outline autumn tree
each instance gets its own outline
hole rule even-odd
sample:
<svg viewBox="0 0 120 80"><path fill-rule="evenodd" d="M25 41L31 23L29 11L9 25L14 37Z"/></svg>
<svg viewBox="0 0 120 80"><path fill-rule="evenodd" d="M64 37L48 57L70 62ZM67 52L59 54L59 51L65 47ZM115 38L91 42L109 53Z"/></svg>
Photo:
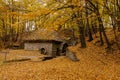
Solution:
<svg viewBox="0 0 120 80"><path fill-rule="evenodd" d="M68 28L73 30L73 42L75 39L76 35L80 35L78 36L81 43L81 47L86 47L86 33L88 36L88 41L92 41L94 39L93 34L97 37L99 36L95 34L99 31L99 35L100 43L101 46L105 44L103 43L106 42L108 50L109 48L110 50L111 46L108 36L105 31L106 24L111 24L112 22L113 29L115 36L116 43L119 48L117 33L116 34L116 30L117 28L119 32L120 27L119 26L119 22L120 14L119 16L120 10L120 4L119 0L100 0L102 1L94 0L4 0L6 1L1 0L0 3L0 13L1 11L0 18L0 24L1 22L0 29L1 30L0 32L1 42L3 42L5 43L1 45L10 46L11 46L16 42L18 42L19 38L19 36L23 33L44 28L52 29L56 30L60 30Z"/></svg>

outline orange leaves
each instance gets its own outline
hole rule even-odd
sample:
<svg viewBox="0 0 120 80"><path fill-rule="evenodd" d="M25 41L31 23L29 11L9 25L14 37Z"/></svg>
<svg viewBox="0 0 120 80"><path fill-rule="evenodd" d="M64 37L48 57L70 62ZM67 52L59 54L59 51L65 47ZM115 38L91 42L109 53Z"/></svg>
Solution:
<svg viewBox="0 0 120 80"><path fill-rule="evenodd" d="M29 13L23 13L22 15L22 19L25 20L31 20L37 17L45 15L51 12L49 11L51 10L45 9L41 9L37 11L27 12Z"/></svg>
<svg viewBox="0 0 120 80"><path fill-rule="evenodd" d="M0 63L0 80L8 79L9 80L22 80L20 79L27 80L108 80L106 79L115 80L119 80L120 78L120 65L119 58L120 54L114 53L116 54L108 54L110 55L105 54L104 48L95 46L91 43L88 43L89 46L85 49L81 49L79 43L78 45L69 47L69 49L75 53L80 60L81 61L75 62L73 62L66 57L64 56L58 57L51 60L43 61L28 61L14 62L2 64L2 66ZM9 52L7 58L9 60L20 59L19 55L20 56L34 56L38 57L42 55L37 51L33 51L15 50L10 50L10 54ZM4 54L0 54L0 62L2 59L2 55Z"/></svg>
<svg viewBox="0 0 120 80"><path fill-rule="evenodd" d="M6 12L7 8L6 8L2 6L0 6L0 12Z"/></svg>
<svg viewBox="0 0 120 80"><path fill-rule="evenodd" d="M51 10L44 8L42 9L41 9L37 12L42 15L47 14L51 12Z"/></svg>
<svg viewBox="0 0 120 80"><path fill-rule="evenodd" d="M103 5L104 1L105 0L91 0L93 1Z"/></svg>

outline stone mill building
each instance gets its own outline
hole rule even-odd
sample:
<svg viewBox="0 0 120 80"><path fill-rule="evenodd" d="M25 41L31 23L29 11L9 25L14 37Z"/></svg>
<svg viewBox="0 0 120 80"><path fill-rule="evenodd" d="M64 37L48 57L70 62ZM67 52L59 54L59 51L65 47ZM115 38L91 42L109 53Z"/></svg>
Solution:
<svg viewBox="0 0 120 80"><path fill-rule="evenodd" d="M24 37L23 36L24 44L24 49L27 50L39 50L42 52L40 53L46 54L53 57L56 57L57 55L61 55L61 53L64 53L66 48L67 48L69 44L67 43L68 41L66 43L66 40L70 40L71 35L71 31L67 33L66 32L67 31L63 31L63 32L62 36L57 31L45 29L41 29L39 30L26 33ZM66 36L64 35L63 34L65 34L66 33Z"/></svg>

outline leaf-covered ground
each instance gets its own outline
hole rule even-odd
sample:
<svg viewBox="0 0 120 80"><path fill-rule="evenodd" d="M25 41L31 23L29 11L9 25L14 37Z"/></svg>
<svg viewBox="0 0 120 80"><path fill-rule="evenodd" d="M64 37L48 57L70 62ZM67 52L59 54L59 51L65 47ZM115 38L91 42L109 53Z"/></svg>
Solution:
<svg viewBox="0 0 120 80"><path fill-rule="evenodd" d="M39 61L35 60L31 61L32 60L24 61L13 62L5 63L1 63L4 61L4 57L3 53L0 53L0 80L120 80L120 51L115 49L117 49L114 44L113 47L114 48L115 48L113 53L109 52L106 53L105 47L95 46L96 39L94 41L87 43L87 48L83 49L80 48L80 44L77 44L79 45L68 48L72 51L75 52L80 61L76 62L73 62L68 58L64 56L58 57L51 60L43 61ZM17 56L37 56L35 57L41 56L38 51L33 51L15 50L10 50L9 54L7 56L7 60L9 60L17 59L22 58ZM112 42L113 37L110 36L111 34L109 36L109 37Z"/></svg>
<svg viewBox="0 0 120 80"><path fill-rule="evenodd" d="M117 53L120 53L119 51L118 51L113 54L107 54L104 49L103 47L97 47L90 43L88 43L89 48L88 46L86 49L80 49L79 43L78 45L74 47L70 47L71 50L75 52L76 52L77 57L81 60L78 62L73 62L64 56L63 56L46 61L24 61L18 62L2 63L0 66L0 80L120 80L120 54ZM39 52L35 51L14 50L13 50L10 50L10 52L8 56L8 59L12 59L16 58L16 55L20 55L35 56L39 56Z"/></svg>

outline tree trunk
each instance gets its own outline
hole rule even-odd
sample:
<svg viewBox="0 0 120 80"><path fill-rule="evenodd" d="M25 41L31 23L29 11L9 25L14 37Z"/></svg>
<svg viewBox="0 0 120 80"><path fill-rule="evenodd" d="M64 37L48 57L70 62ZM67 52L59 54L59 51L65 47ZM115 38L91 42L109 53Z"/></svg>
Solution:
<svg viewBox="0 0 120 80"><path fill-rule="evenodd" d="M99 18L98 16L99 24L99 25L101 29L106 42L108 50L109 49L111 49L111 46L106 34L104 28L102 20L100 17L100 15L98 13Z"/></svg>
<svg viewBox="0 0 120 80"><path fill-rule="evenodd" d="M104 44L102 34L102 30L101 25L102 27L100 19L98 16L99 25L99 29L100 39L100 45L103 46Z"/></svg>
<svg viewBox="0 0 120 80"><path fill-rule="evenodd" d="M87 1L85 1L85 6L86 14L85 12L86 16L86 25L88 36L88 41L92 41L93 39L92 35L89 24L88 14L87 5Z"/></svg>
<svg viewBox="0 0 120 80"><path fill-rule="evenodd" d="M92 25L92 30L95 36L96 39L97 37L96 32L97 34L96 25Z"/></svg>
<svg viewBox="0 0 120 80"><path fill-rule="evenodd" d="M116 45L120 51L120 46L119 45L117 36L116 31L116 26L114 22L116 21L114 17L112 15L109 17L111 17L113 28L115 38L116 44Z"/></svg>
<svg viewBox="0 0 120 80"><path fill-rule="evenodd" d="M86 48L86 42L85 37L85 33L83 21L82 19L81 19L77 21L77 25L79 30L79 35L81 44L81 48ZM82 11L78 11L78 17L81 18L82 18Z"/></svg>
<svg viewBox="0 0 120 80"><path fill-rule="evenodd" d="M81 45L81 48L86 48L86 44L84 32L84 27L83 27L79 25L78 24L79 28L78 26L79 30L80 36Z"/></svg>

